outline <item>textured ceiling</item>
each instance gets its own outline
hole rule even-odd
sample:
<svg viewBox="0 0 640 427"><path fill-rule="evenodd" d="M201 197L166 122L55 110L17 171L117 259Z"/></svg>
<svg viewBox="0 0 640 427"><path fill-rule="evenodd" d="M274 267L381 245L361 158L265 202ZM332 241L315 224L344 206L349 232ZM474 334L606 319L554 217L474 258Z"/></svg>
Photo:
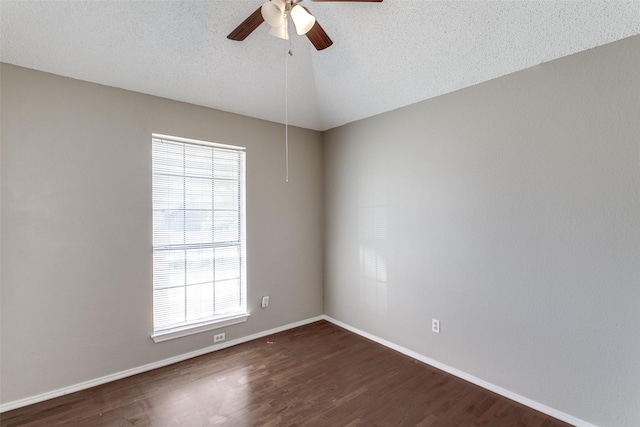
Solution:
<svg viewBox="0 0 640 427"><path fill-rule="evenodd" d="M293 53L286 68L286 42L267 35L268 25L264 23L243 42L230 41L225 36L261 4L262 0L182 1L0 1L0 61L70 77L182 101L281 123L285 121L285 95L288 91L289 123L311 129L324 130L469 86L557 58L640 33L640 1L540 1L432 1L386 0L382 3L304 2L334 41L333 46L318 53L305 37L293 36L291 42Z"/></svg>

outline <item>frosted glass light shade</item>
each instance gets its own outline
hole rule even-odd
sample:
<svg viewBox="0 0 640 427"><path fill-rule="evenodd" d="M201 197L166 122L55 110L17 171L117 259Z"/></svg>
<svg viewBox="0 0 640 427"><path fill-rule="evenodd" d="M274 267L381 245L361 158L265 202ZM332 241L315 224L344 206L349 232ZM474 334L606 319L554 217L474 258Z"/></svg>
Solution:
<svg viewBox="0 0 640 427"><path fill-rule="evenodd" d="M261 8L261 12L264 19L271 27L280 27L284 19L285 0L272 0L264 3Z"/></svg>
<svg viewBox="0 0 640 427"><path fill-rule="evenodd" d="M281 39L288 40L289 38L287 29L287 25L286 21L283 20L282 24L278 27L272 27L269 32L270 35L277 37Z"/></svg>
<svg viewBox="0 0 640 427"><path fill-rule="evenodd" d="M312 28L316 21L315 17L308 12L302 7L296 4L291 10L290 14L293 21L295 25L297 34L300 35L304 35Z"/></svg>

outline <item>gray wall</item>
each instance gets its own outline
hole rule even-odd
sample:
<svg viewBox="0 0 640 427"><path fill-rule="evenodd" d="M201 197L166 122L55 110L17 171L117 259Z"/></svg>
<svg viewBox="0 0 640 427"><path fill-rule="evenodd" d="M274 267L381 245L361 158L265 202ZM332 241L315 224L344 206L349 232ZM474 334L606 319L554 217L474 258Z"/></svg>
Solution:
<svg viewBox="0 0 640 427"><path fill-rule="evenodd" d="M238 145L247 146L247 230L249 319L246 323L225 328L227 341L322 314L322 259L323 255L322 180L322 146L321 133L295 128L290 129L290 183L284 183L284 130L281 125L145 95L74 80L3 64L1 70L1 219L1 402L6 403L210 346L217 330L156 344L149 337L152 327L151 181L151 132ZM258 308L261 295L271 295L270 308Z"/></svg>
<svg viewBox="0 0 640 427"><path fill-rule="evenodd" d="M601 426L640 426L640 37L633 37L333 130L325 133L325 217L326 221L325 312L329 316L550 407ZM430 318L441 320L441 334L430 333Z"/></svg>
<svg viewBox="0 0 640 427"><path fill-rule="evenodd" d="M634 426L640 424L640 54L640 37L634 37L334 130L322 134L291 128L291 183L284 183L283 129L280 125L2 64L1 69L1 255L0 402L10 402L210 346L214 331L157 344L151 342L151 262L150 137L152 132L248 146L248 226L249 322L225 329L228 341L323 313L323 184L326 234L324 312L337 319L548 406L602 426ZM431 317L442 320L440 336L429 332ZM258 309L260 295L271 294L271 308Z"/></svg>

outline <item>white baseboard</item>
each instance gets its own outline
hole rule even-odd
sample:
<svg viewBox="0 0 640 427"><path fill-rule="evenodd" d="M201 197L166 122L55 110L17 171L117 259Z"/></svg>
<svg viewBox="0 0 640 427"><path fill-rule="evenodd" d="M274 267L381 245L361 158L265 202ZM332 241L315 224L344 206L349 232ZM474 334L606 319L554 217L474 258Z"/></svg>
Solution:
<svg viewBox="0 0 640 427"><path fill-rule="evenodd" d="M1 404L0 405L0 413L37 403L93 387L127 377L162 367L185 360L263 337L297 327L325 319L325 317L321 315L268 330L211 346L198 350L173 357L116 373L55 390L37 395Z"/></svg>
<svg viewBox="0 0 640 427"><path fill-rule="evenodd" d="M597 427L597 426L555 409L542 404L520 395L459 370L413 351L339 321L326 315L319 316L334 324L359 335L427 364L474 384L550 416L578 427Z"/></svg>
<svg viewBox="0 0 640 427"><path fill-rule="evenodd" d="M394 350L460 378L560 420L579 427L598 427L587 422L537 402L454 368L386 340L325 315L315 317L292 323L254 334L173 357L77 384L15 401L0 404L0 413L26 406L86 389L158 368L256 339L321 320L326 320L336 325Z"/></svg>

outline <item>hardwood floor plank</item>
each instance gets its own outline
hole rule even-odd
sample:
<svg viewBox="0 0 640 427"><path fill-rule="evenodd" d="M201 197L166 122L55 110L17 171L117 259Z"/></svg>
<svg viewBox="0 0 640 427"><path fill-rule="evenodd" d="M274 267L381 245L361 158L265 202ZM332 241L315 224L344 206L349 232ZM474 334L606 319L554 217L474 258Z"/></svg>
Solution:
<svg viewBox="0 0 640 427"><path fill-rule="evenodd" d="M567 424L427 365L324 321L314 323L83 391L0 414L1 427L18 426L267 426L492 426L563 427Z"/></svg>

